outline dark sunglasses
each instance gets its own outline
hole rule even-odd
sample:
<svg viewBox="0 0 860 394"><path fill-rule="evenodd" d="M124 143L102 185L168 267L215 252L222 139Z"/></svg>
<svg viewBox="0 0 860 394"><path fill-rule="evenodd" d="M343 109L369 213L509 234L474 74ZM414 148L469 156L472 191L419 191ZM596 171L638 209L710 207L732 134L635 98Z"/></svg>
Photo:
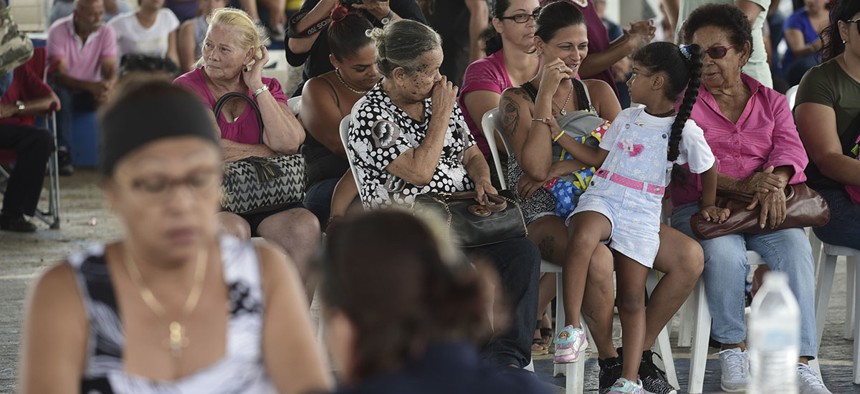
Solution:
<svg viewBox="0 0 860 394"><path fill-rule="evenodd" d="M715 59L720 59L726 56L728 52L728 50L735 47L735 45L731 45L727 46L715 46L711 47L704 51L710 58Z"/></svg>
<svg viewBox="0 0 860 394"><path fill-rule="evenodd" d="M503 20L512 20L516 23L522 24L527 23L531 18L536 20L540 13L541 9L542 8L538 7L530 14L525 13L521 13L515 14L511 16L501 16L496 18Z"/></svg>
<svg viewBox="0 0 860 394"><path fill-rule="evenodd" d="M860 23L858 23L856 22L860 22L860 18L852 20L846 20L845 23L857 23L856 25L858 30L858 33L860 33Z"/></svg>

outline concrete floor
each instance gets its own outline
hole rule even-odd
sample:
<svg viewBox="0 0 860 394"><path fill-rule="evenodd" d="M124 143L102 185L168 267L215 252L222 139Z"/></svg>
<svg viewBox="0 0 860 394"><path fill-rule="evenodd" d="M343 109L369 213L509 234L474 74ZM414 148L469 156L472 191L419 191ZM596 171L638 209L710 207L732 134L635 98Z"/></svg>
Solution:
<svg viewBox="0 0 860 394"><path fill-rule="evenodd" d="M41 270L91 242L102 242L118 238L122 231L117 220L111 216L104 204L98 186L98 177L93 170L79 170L74 176L61 178L61 192L62 222L60 230L49 230L43 225L37 234L25 235L0 231L0 393L14 392L23 308L28 286ZM847 393L860 392L860 386L852 385L852 341L842 339L842 325L845 319L845 265L840 263L837 269L836 281L831 299L820 357L823 376L829 388L835 393ZM552 363L551 358L544 356L536 360L536 371L541 378L555 386L559 392L563 392L564 379L551 377ZM689 349L675 347L674 354L682 388L686 390L687 374L689 363ZM710 358L705 379L705 392L719 392L719 365L716 359ZM586 392L597 392L597 364L592 358L586 365ZM672 340L674 345L677 333L673 333ZM616 323L616 338L619 329Z"/></svg>

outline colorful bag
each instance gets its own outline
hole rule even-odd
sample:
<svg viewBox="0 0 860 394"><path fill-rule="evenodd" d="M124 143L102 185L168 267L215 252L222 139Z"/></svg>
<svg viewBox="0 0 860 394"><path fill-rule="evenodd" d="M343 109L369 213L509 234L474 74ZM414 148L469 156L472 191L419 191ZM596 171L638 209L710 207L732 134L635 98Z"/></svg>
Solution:
<svg viewBox="0 0 860 394"><path fill-rule="evenodd" d="M273 157L249 157L241 160L225 163L222 187L222 207L227 211L243 214L249 214L273 211L303 200L305 187L305 158L299 154L292 155L280 155ZM233 98L241 98L247 101L256 115L260 130L260 143L263 144L263 121L257 104L246 95L232 92L224 95L217 102L214 110L216 119L226 101Z"/></svg>
<svg viewBox="0 0 860 394"><path fill-rule="evenodd" d="M584 167L579 170L563 176L554 178L547 182L543 187L556 198L555 216L566 217L572 213L580 196L587 188L596 170L594 167ZM559 124L566 133L578 142L592 146L597 146L612 122L601 118L590 111L580 110L566 115L559 119ZM557 143L553 143L553 162L575 159L565 150Z"/></svg>
<svg viewBox="0 0 860 394"><path fill-rule="evenodd" d="M19 31L16 23L12 20L9 8L2 8L0 11L0 74L11 72L17 67L25 63L32 57L34 49L32 41L28 38L24 32Z"/></svg>
<svg viewBox="0 0 860 394"><path fill-rule="evenodd" d="M848 193L851 200L855 205L860 205L860 186L850 185L846 185L845 188L846 192ZM850 151L851 155L856 159L860 160L860 136L858 136L854 146Z"/></svg>

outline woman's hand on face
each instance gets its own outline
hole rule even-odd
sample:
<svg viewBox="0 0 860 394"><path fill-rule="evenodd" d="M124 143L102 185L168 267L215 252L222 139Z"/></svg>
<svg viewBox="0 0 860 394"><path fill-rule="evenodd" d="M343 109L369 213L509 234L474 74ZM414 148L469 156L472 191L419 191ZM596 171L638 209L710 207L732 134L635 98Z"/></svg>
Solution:
<svg viewBox="0 0 860 394"><path fill-rule="evenodd" d="M541 72L541 80L539 90L545 94L553 95L557 90L563 80L572 78L573 71L561 60L556 58L556 59L547 63Z"/></svg>
<svg viewBox="0 0 860 394"><path fill-rule="evenodd" d="M247 62L242 71L242 77L247 87L253 91L263 86L262 79L262 72L269 59L268 49L264 46L260 46L262 55L261 59L255 59L254 63L248 71Z"/></svg>
<svg viewBox="0 0 860 394"><path fill-rule="evenodd" d="M755 193L752 201L746 209L751 210L756 208L756 206L760 206L760 211L759 222L760 228L764 229L766 226L772 229L783 223L786 217L786 199L785 194L780 188L780 191L763 193L759 192Z"/></svg>
<svg viewBox="0 0 860 394"><path fill-rule="evenodd" d="M538 189L542 188L545 182L534 181L528 178L528 176L521 176L518 182L517 191L520 197L524 200L530 199L533 195Z"/></svg>
<svg viewBox="0 0 860 394"><path fill-rule="evenodd" d="M784 189L786 185L786 181L782 178L774 173L774 167L771 166L760 172L756 172L741 181L741 191L750 194L775 192Z"/></svg>
<svg viewBox="0 0 860 394"><path fill-rule="evenodd" d="M712 222L722 223L726 221L730 215L730 211L729 209L717 207L712 205L707 207L701 208L700 215L707 221Z"/></svg>
<svg viewBox="0 0 860 394"><path fill-rule="evenodd" d="M450 114L453 110L454 104L456 100L458 89L453 83L447 80L447 77L443 76L434 86L431 93L431 102L433 114L443 114L446 118L450 117Z"/></svg>
<svg viewBox="0 0 860 394"><path fill-rule="evenodd" d="M352 8L357 9L364 10L372 15L377 19L381 21L384 18L388 16L391 10L390 5L388 0L364 0L360 3L352 4Z"/></svg>
<svg viewBox="0 0 860 394"><path fill-rule="evenodd" d="M497 190L494 187L489 180L484 180L475 182L476 200L480 205L484 205L487 201L486 194L498 194Z"/></svg>
<svg viewBox="0 0 860 394"><path fill-rule="evenodd" d="M643 47L654 39L656 28L651 20L644 20L640 21L630 21L630 28L624 31L628 34L631 41L633 52Z"/></svg>

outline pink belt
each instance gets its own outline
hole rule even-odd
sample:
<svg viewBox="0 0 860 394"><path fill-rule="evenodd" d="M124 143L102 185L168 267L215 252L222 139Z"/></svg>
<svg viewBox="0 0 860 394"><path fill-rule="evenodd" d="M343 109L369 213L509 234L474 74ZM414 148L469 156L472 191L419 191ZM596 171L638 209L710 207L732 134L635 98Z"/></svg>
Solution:
<svg viewBox="0 0 860 394"><path fill-rule="evenodd" d="M665 188L662 186L649 184L631 179L616 173L611 173L603 168L599 168L596 173L597 176L626 187L642 191L643 190L649 193L660 195L663 195Z"/></svg>

